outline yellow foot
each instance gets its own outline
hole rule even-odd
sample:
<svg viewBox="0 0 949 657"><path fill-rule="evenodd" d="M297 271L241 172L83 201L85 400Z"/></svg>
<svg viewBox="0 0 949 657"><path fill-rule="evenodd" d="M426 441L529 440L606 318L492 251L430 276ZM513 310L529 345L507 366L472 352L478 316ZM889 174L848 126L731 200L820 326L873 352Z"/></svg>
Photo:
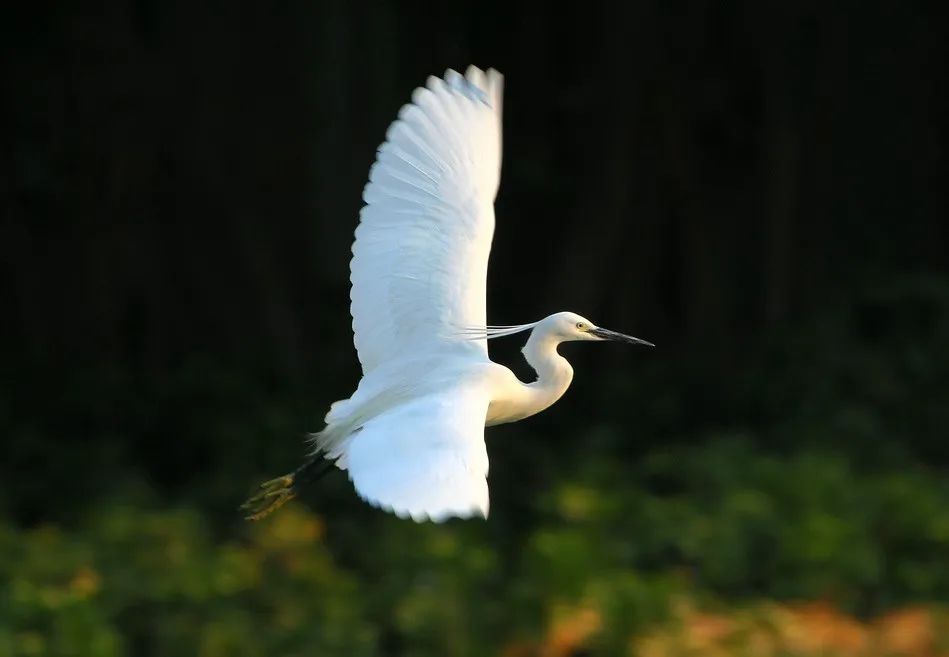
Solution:
<svg viewBox="0 0 949 657"><path fill-rule="evenodd" d="M248 513L246 520L256 521L265 517L278 509L296 496L293 490L294 474L288 474L260 484L261 492L251 498L240 507Z"/></svg>

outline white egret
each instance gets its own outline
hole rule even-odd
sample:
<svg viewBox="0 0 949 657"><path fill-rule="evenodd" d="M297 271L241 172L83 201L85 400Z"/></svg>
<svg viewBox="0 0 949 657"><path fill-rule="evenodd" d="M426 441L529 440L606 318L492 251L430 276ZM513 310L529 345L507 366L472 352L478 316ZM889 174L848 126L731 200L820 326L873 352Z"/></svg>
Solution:
<svg viewBox="0 0 949 657"><path fill-rule="evenodd" d="M291 499L302 484L334 466L347 471L357 493L370 504L417 521L489 515L488 459L484 437L484 427L521 420L548 408L562 396L572 381L573 368L556 350L560 342L615 340L653 346L644 340L609 331L572 312L560 312L533 323L502 327L486 326L486 275L495 222L494 207L501 167L503 75L492 69L485 72L471 66L464 76L453 70L417 89L390 126L370 172L352 252L351 268L351 308L354 342L364 374L351 398L334 403L325 417L325 429L312 436L313 450L305 464L293 473L262 484L262 491L244 505L251 519L261 518ZM488 359L487 339L531 331L522 353L537 375L535 382L523 383L507 368Z"/></svg>

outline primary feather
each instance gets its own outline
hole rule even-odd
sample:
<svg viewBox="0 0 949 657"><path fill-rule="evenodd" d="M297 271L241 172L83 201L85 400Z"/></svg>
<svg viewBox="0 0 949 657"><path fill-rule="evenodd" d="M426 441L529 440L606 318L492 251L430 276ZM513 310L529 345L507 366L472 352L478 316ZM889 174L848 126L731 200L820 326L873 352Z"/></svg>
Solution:
<svg viewBox="0 0 949 657"><path fill-rule="evenodd" d="M486 275L494 227L493 203L498 189L501 163L501 111L503 79L499 73L470 68L465 77L449 69L444 80L432 77L412 95L413 102L403 107L380 148L363 194L364 201L351 260L351 306L355 345L365 375L381 364L412 351L448 349L479 349L486 354L485 343L450 339L460 327L486 325Z"/></svg>

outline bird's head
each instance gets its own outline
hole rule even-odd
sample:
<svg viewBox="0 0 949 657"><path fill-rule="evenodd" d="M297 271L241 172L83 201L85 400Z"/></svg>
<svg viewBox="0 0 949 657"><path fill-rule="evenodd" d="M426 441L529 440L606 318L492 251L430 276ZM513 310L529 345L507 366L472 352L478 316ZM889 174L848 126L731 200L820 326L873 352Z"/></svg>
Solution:
<svg viewBox="0 0 949 657"><path fill-rule="evenodd" d="M560 312L549 316L539 323L538 327L556 337L561 341L617 341L648 346L656 346L650 342L634 337L599 327L589 320L573 312Z"/></svg>

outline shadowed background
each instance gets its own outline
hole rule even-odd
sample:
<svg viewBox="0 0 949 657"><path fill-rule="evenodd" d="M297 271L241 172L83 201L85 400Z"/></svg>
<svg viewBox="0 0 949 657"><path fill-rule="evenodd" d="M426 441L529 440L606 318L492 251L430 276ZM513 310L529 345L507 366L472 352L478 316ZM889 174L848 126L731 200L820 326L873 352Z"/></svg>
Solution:
<svg viewBox="0 0 949 657"><path fill-rule="evenodd" d="M928 3L853 8L843 3L594 3L558 8L549 3L282 2L253 5L141 1L87 6L24 5L4 18L0 246L2 488L0 504L0 655L611 654L674 650L684 631L665 630L668 620L723 607L724 634L763 632L778 649L855 651L854 644L790 648L758 622L762 607L847 626L861 647L882 645L888 617L935 625L949 596L949 439L949 224L946 220L947 32ZM652 351L610 345L564 347L578 374L562 403L523 423L490 431L492 514L490 521L417 527L362 506L342 475L329 479L272 521L245 526L236 508L257 481L293 469L331 402L349 395L359 378L348 313L348 264L362 186L388 123L426 76L473 64L505 74L504 158L489 279L489 322L524 323L565 308L658 344ZM528 379L519 336L492 342L492 356Z"/></svg>

